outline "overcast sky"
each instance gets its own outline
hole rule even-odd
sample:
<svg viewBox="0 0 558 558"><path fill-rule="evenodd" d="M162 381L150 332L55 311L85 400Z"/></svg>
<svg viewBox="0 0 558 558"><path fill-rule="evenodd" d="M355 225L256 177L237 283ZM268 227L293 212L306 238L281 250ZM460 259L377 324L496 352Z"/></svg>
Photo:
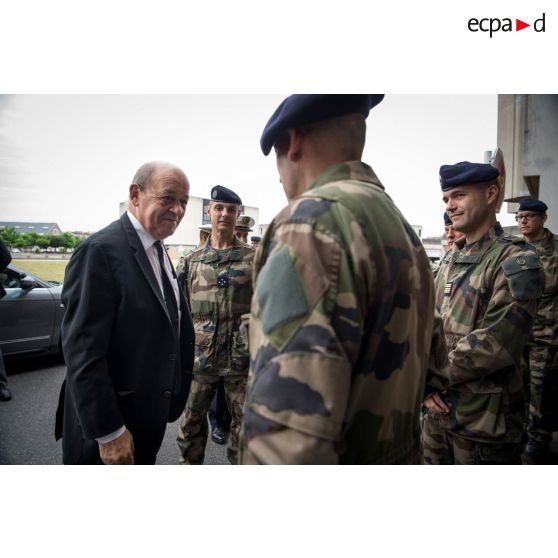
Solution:
<svg viewBox="0 0 558 558"><path fill-rule="evenodd" d="M36 221L57 222L64 231L96 231L118 217L118 204L127 197L127 190L136 169L147 160L167 160L183 168L190 180L192 195L207 197L213 184L221 184L235 189L246 205L260 207L260 223L268 223L286 202L276 169L274 156L264 157L259 148L259 139L266 121L284 97L280 95L5 95L0 97L0 221ZM370 112L364 158L374 169L388 192L411 224L423 226L424 236L441 234L443 206L438 181L439 165L464 160L482 162L484 151L496 147L497 95L387 95L383 102ZM500 219L505 225L514 223L509 214Z"/></svg>

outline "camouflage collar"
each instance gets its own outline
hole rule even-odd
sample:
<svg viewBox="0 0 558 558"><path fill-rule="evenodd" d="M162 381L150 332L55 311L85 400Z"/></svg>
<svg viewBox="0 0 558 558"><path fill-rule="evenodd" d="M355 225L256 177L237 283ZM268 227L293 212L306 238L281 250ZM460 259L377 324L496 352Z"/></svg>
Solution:
<svg viewBox="0 0 558 558"><path fill-rule="evenodd" d="M372 183L383 190L385 189L371 167L362 161L351 161L330 166L321 173L309 187L306 192L329 183L346 180L355 180Z"/></svg>
<svg viewBox="0 0 558 558"><path fill-rule="evenodd" d="M241 261L243 258L243 247L239 239L235 236L233 240L233 244L226 255L222 258L219 256L218 251L211 246L211 234L205 243L202 254L200 256L200 260L206 263L221 261L221 262L236 261Z"/></svg>
<svg viewBox="0 0 558 558"><path fill-rule="evenodd" d="M465 236L454 242L453 250L454 254L453 261L465 261L464 258L473 257L479 261L482 257L494 243L500 237L504 234L504 232L499 222L496 222L479 240L469 245L464 244L466 241Z"/></svg>
<svg viewBox="0 0 558 558"><path fill-rule="evenodd" d="M544 235L539 246L536 248L538 253L542 255L552 255L554 251L554 247L555 237L553 233L548 229L544 227Z"/></svg>

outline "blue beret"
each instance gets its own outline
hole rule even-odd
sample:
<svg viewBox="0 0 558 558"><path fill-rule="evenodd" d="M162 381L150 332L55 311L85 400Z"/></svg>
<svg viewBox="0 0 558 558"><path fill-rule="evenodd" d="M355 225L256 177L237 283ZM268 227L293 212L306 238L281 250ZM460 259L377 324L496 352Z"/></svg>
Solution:
<svg viewBox="0 0 558 558"><path fill-rule="evenodd" d="M444 220L445 226L453 225L453 223L449 216L448 216L446 212L444 212Z"/></svg>
<svg viewBox="0 0 558 558"><path fill-rule="evenodd" d="M463 161L453 165L442 165L439 172L442 191L446 191L458 186L466 184L489 182L496 179L500 174L497 168L489 164L471 163L467 161Z"/></svg>
<svg viewBox="0 0 558 558"><path fill-rule="evenodd" d="M236 193L229 189L221 185L217 185L212 188L211 193L211 201L219 201L223 202L236 204L241 205L242 203L241 199Z"/></svg>
<svg viewBox="0 0 558 558"><path fill-rule="evenodd" d="M261 241L261 237L259 236L257 236L253 235L255 236L251 236L251 240L254 241Z"/></svg>
<svg viewBox="0 0 558 558"><path fill-rule="evenodd" d="M355 113L360 113L366 118L372 108L381 102L384 96L383 94L355 94L351 95L339 94L299 94L289 96L280 104L267 123L260 140L260 144L264 155L268 155L278 137L288 129L346 114Z"/></svg>
<svg viewBox="0 0 558 558"><path fill-rule="evenodd" d="M547 209L548 209L547 205L543 202L539 200L529 198L525 198L520 201L519 207L519 211L530 210L536 212L542 213L546 213Z"/></svg>

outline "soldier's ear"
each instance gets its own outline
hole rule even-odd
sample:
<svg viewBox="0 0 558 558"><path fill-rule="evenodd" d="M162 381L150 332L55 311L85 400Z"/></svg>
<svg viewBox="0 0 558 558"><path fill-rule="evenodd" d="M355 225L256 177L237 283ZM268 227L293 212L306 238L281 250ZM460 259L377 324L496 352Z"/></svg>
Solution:
<svg viewBox="0 0 558 558"><path fill-rule="evenodd" d="M490 184L486 189L487 200L488 204L492 204L497 202L499 197L499 186L495 184Z"/></svg>
<svg viewBox="0 0 558 558"><path fill-rule="evenodd" d="M292 128L287 130L289 137L290 142L289 147L287 154L288 159L292 161L296 161L300 160L302 153L302 146L304 135L300 130L296 129Z"/></svg>

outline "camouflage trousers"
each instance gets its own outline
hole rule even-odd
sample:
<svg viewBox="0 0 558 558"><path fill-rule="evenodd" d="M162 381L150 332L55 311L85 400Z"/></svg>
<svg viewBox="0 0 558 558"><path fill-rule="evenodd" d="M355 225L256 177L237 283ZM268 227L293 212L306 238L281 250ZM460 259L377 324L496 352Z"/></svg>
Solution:
<svg viewBox="0 0 558 558"><path fill-rule="evenodd" d="M543 381L551 374L558 374L558 347L540 346L534 346L530 345L528 348L528 367L525 375L528 382L528 389L529 395L528 399L527 424L526 432L529 440L533 440L546 446L551 441L552 435L549 431L544 429L541 424L543 417L543 411L542 407L543 397Z"/></svg>
<svg viewBox="0 0 558 558"><path fill-rule="evenodd" d="M422 425L422 435L423 463L433 465L487 465L520 464L521 443L502 443L480 442L457 436L444 428L435 414L425 413Z"/></svg>
<svg viewBox="0 0 558 558"><path fill-rule="evenodd" d="M179 463L184 464L203 464L208 435L208 422L207 415L217 388L220 377L194 374L185 410L181 417L177 440L181 455ZM242 420L247 378L246 375L223 376L226 402L232 416L229 444L227 450L228 459L233 464L237 464L239 433Z"/></svg>

